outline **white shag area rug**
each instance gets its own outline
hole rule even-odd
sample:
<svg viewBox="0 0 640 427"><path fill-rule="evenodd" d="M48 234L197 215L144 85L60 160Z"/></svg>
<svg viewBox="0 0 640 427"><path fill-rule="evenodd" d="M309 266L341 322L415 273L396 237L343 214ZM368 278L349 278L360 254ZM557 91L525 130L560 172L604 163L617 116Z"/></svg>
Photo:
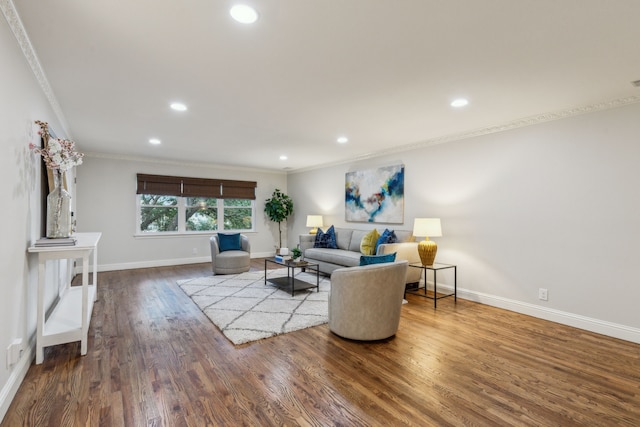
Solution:
<svg viewBox="0 0 640 427"><path fill-rule="evenodd" d="M218 275L178 281L179 286L223 333L231 342L237 345L323 324L328 322L328 299L330 279L320 274L320 289L317 293L315 287L306 290L296 291L294 295L268 283L264 285L264 272L248 272L234 275ZM316 274L297 270L296 278L314 284L316 283ZM268 270L268 277L286 277L287 269Z"/></svg>

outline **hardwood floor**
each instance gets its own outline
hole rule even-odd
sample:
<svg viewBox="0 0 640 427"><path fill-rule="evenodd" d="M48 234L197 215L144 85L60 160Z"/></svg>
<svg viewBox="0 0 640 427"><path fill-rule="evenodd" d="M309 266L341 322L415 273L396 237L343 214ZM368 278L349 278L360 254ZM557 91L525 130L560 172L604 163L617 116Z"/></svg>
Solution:
<svg viewBox="0 0 640 427"><path fill-rule="evenodd" d="M32 365L1 426L231 426L242 425L369 426L373 425L466 426L635 426L640 425L640 345L634 344L463 300L442 299L434 311L432 301L408 294L409 304L403 305L400 329L394 338L381 342L354 342L334 336L325 325L239 346L231 344L176 285L176 280L211 275L209 264L191 265L99 273L99 299L94 309L87 356L79 357L79 342L46 348L44 364ZM252 260L252 269L263 270L263 260Z"/></svg>

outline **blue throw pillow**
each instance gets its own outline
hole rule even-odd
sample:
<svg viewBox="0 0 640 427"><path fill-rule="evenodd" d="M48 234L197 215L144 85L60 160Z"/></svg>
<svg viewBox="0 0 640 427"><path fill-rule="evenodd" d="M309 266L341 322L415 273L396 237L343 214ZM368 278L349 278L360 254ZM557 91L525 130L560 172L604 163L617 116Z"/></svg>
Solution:
<svg viewBox="0 0 640 427"><path fill-rule="evenodd" d="M232 234L218 234L219 248L220 252L234 250L242 250L240 233L234 233Z"/></svg>
<svg viewBox="0 0 640 427"><path fill-rule="evenodd" d="M361 255L360 260L360 266L375 264L394 262L396 257L396 252L388 254L382 255L373 255L369 256L365 255Z"/></svg>
<svg viewBox="0 0 640 427"><path fill-rule="evenodd" d="M397 241L397 236L396 236L394 231L392 230L385 229L381 236L377 240L374 253L377 253L378 246L381 244L388 243L396 243Z"/></svg>
<svg viewBox="0 0 640 427"><path fill-rule="evenodd" d="M314 248L324 248L337 249L337 245L334 227L333 224L325 233L320 229L318 229L314 243Z"/></svg>

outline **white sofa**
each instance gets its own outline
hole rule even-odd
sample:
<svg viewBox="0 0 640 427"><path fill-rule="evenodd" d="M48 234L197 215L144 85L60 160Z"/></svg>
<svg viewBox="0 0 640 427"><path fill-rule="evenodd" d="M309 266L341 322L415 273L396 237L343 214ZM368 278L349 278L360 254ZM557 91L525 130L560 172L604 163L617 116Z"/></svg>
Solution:
<svg viewBox="0 0 640 427"><path fill-rule="evenodd" d="M359 266L361 253L360 246L362 239L370 230L365 230L335 227L336 241L338 249L314 248L315 235L309 234L303 234L299 236L299 244L305 260L319 265L320 272L329 275L338 268ZM381 255L396 252L396 260L406 260L410 263L420 262L417 245L411 231L393 229L399 242L379 245L376 254ZM407 271L405 283L409 284L418 283L420 279L421 269L409 267ZM377 229L381 235L385 229ZM391 230L393 227L385 227Z"/></svg>

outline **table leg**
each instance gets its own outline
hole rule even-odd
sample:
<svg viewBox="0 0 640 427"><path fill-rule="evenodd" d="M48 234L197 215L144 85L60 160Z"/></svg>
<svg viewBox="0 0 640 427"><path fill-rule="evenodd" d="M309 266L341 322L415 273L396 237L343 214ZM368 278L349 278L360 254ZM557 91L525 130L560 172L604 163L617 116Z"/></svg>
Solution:
<svg viewBox="0 0 640 427"><path fill-rule="evenodd" d="M82 288L82 313L81 326L82 330L81 345L81 355L86 355L88 348L88 333L89 325L88 310L89 304L88 300L89 264L89 255L88 253L83 256Z"/></svg>
<svg viewBox="0 0 640 427"><path fill-rule="evenodd" d="M291 276L289 280L289 281L291 288L291 294L293 298L295 291L294 287L295 283L295 268L293 267L288 267L288 278L289 276L289 270L291 270Z"/></svg>
<svg viewBox="0 0 640 427"><path fill-rule="evenodd" d="M423 268L424 276L424 292L425 298L427 295L427 269L425 268Z"/></svg>
<svg viewBox="0 0 640 427"><path fill-rule="evenodd" d="M437 270L434 269L433 271L434 279L434 308L437 308L437 280L436 273L437 275Z"/></svg>
<svg viewBox="0 0 640 427"><path fill-rule="evenodd" d="M454 266L454 302L457 302L457 266Z"/></svg>
<svg viewBox="0 0 640 427"><path fill-rule="evenodd" d="M38 285L38 297L37 328L36 351L36 364L43 364L44 355L43 357L44 349L43 342L44 324L45 320L44 315L44 301L45 269L45 260L39 260Z"/></svg>

